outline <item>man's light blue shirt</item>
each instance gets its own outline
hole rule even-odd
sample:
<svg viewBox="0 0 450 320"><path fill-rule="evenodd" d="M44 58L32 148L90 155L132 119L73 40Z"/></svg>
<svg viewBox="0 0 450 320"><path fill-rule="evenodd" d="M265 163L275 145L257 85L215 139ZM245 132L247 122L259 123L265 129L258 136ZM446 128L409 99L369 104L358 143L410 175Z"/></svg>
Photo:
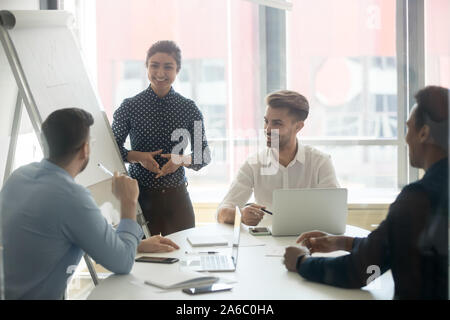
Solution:
<svg viewBox="0 0 450 320"><path fill-rule="evenodd" d="M134 221L129 219L122 219L117 229L113 229L102 215L88 189L76 183L69 173L60 167L44 159L39 163L33 163L19 168L9 177L0 194L0 212L3 224L4 263L5 279L5 293L7 299L61 299L64 294L68 279L72 275L82 256L85 252L96 261L112 272L122 274L129 273L133 265L137 247L143 236L142 228Z"/></svg>

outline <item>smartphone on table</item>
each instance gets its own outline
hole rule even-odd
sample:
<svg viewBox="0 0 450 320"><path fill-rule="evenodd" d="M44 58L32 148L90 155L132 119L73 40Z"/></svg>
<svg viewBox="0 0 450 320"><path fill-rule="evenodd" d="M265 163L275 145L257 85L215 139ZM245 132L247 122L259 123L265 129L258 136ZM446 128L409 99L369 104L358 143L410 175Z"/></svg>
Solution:
<svg viewBox="0 0 450 320"><path fill-rule="evenodd" d="M271 234L270 230L266 227L250 227L249 229L249 233L255 236L270 235L272 235Z"/></svg>
<svg viewBox="0 0 450 320"><path fill-rule="evenodd" d="M179 258L158 257L143 256L137 259L134 261L139 262L158 263L171 264L179 261Z"/></svg>
<svg viewBox="0 0 450 320"><path fill-rule="evenodd" d="M189 288L186 288L182 289L183 292L192 295L208 293L214 292L227 291L232 289L232 286L227 284L219 283L218 284L214 284L205 286Z"/></svg>

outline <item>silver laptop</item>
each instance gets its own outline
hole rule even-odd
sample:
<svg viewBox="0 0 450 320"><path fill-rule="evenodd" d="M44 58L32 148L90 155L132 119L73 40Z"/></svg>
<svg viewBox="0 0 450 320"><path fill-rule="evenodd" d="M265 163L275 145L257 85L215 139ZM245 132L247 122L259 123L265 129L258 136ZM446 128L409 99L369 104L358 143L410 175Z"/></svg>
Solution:
<svg viewBox="0 0 450 320"><path fill-rule="evenodd" d="M241 214L240 210L236 205L236 210L234 223L233 238L230 255L216 254L200 255L193 260L189 260L188 265L191 268L196 271L224 272L228 272L236 270L240 237L241 223Z"/></svg>
<svg viewBox="0 0 450 320"><path fill-rule="evenodd" d="M341 234L345 233L348 209L347 206L347 189L341 188L333 188L331 189L282 189L274 190L272 207L273 211L272 226L271 231L273 236L288 236L299 235L304 232L318 230L334 234Z"/></svg>

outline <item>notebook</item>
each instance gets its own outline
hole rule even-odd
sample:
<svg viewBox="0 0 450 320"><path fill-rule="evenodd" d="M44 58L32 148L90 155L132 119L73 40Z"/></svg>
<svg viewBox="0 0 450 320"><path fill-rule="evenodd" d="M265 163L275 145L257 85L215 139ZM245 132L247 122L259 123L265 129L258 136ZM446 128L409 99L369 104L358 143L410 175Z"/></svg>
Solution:
<svg viewBox="0 0 450 320"><path fill-rule="evenodd" d="M191 244L192 247L213 246L221 246L228 245L228 240L225 238L221 236L194 236L192 235L187 237L187 241Z"/></svg>
<svg viewBox="0 0 450 320"><path fill-rule="evenodd" d="M190 287L195 287L201 285L205 285L213 283L218 281L220 279L217 277L203 274L198 272L187 270L182 271L177 269L171 268L173 269L168 269L162 273L156 273L150 277L145 278L145 284L152 285L164 289L170 289Z"/></svg>
<svg viewBox="0 0 450 320"><path fill-rule="evenodd" d="M200 271L221 272L232 271L236 270L238 254L240 238L241 224L241 214L240 210L236 205L236 210L234 224L232 245L231 254L227 255L201 255L193 259L188 260L184 262L191 270Z"/></svg>

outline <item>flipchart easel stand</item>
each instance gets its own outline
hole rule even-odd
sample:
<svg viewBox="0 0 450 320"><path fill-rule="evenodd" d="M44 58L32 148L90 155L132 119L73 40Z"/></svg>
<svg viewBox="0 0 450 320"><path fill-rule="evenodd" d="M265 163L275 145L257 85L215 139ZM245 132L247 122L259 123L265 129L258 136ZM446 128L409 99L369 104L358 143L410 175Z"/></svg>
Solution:
<svg viewBox="0 0 450 320"><path fill-rule="evenodd" d="M42 122L38 109L29 86L13 43L8 33L7 28L0 19L0 39L7 59L15 78L18 90L11 133L11 138L9 146L7 160L5 168L4 183L12 171L15 156L15 152L20 129L20 122L24 104L34 131L42 149L44 145L41 139L41 132L40 130ZM93 281L96 286L100 282L94 267L93 263L89 256L85 253L84 258ZM150 233L140 207L138 205L137 216L137 222L142 228L146 238L150 237ZM0 299L4 299L3 257L1 243L0 241L0 283L2 287L0 289ZM125 166L123 164L123 171L126 172ZM105 115L104 120L109 123ZM0 229L0 237L1 235L1 227ZM113 135L111 130L111 137Z"/></svg>

